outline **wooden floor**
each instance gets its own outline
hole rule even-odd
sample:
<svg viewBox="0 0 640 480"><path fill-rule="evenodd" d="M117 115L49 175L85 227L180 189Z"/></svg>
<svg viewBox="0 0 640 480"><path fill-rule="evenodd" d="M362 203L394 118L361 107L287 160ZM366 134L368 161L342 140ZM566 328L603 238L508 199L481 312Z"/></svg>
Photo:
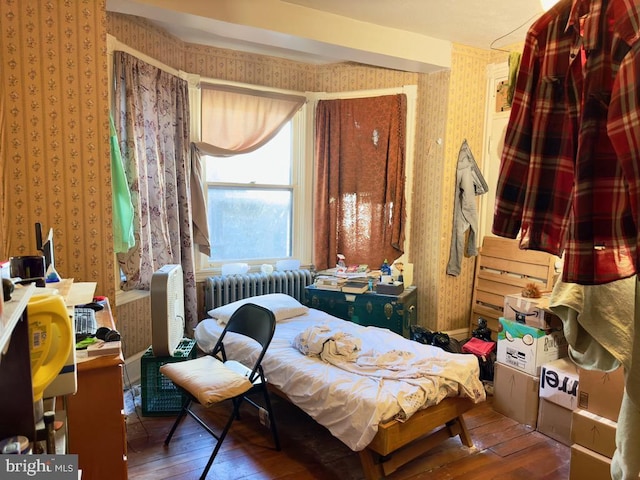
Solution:
<svg viewBox="0 0 640 480"><path fill-rule="evenodd" d="M296 480L314 479L339 480L363 478L358 456L297 408L274 396L274 415L277 421L282 449L278 452L273 449L270 431L260 425L254 409L244 406L242 420L235 422L210 471L208 478L231 480L243 479ZM491 405L492 397L464 415L474 443L471 449L462 445L457 437L449 440L428 454L406 465L388 477L391 480L463 479L468 480L511 479L542 480L566 480L569 476L570 448L546 436L495 412ZM213 438L189 417L182 422L168 447L162 445L174 417L143 417L132 413L127 420L129 480L198 479L212 450ZM226 406L217 406L206 413L212 422L220 424Z"/></svg>

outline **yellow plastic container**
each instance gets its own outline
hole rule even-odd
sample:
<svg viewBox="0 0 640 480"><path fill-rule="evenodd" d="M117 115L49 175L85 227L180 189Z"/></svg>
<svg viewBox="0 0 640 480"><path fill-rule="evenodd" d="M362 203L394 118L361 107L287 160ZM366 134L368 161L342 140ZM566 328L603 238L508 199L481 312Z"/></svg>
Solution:
<svg viewBox="0 0 640 480"><path fill-rule="evenodd" d="M29 335L31 362L31 367L34 401L40 400L46 387L56 378L65 364L73 345L73 334L71 323L63 297L59 295L34 295L29 301L27 307L27 313L29 325Z"/></svg>

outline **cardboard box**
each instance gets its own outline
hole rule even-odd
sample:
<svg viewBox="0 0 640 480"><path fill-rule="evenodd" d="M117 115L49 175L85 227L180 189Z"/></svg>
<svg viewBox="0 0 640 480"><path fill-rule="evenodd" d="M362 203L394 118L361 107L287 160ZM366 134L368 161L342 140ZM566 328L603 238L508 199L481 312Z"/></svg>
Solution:
<svg viewBox="0 0 640 480"><path fill-rule="evenodd" d="M536 429L540 432L568 446L572 444L571 438L572 410L563 407L547 400L541 398L539 401L539 409Z"/></svg>
<svg viewBox="0 0 640 480"><path fill-rule="evenodd" d="M562 330L552 331L547 331L509 320L501 317L499 321L499 327L497 347L497 361L509 365L533 376L539 376L543 364L567 356L567 343Z"/></svg>
<svg viewBox="0 0 640 480"><path fill-rule="evenodd" d="M611 469L611 459L605 456L601 455L578 444L573 444L571 448L570 471L569 480L611 480L610 467Z"/></svg>
<svg viewBox="0 0 640 480"><path fill-rule="evenodd" d="M616 448L615 439L617 424L616 422L583 409L575 409L572 413L571 439L573 443L580 445L611 459Z"/></svg>
<svg viewBox="0 0 640 480"><path fill-rule="evenodd" d="M544 364L541 369L540 380L540 390L539 395L541 398L573 411L577 406L577 399L579 380L579 368L567 357Z"/></svg>
<svg viewBox="0 0 640 480"><path fill-rule="evenodd" d="M572 444L571 449L569 480L611 480L610 468L611 464L611 459L597 453L582 446L577 444Z"/></svg>
<svg viewBox="0 0 640 480"><path fill-rule="evenodd" d="M504 364L498 363L494 363L494 396L493 407L498 412L521 423L535 428L537 424L538 409L539 399L538 395L539 385L539 378L527 374L521 371Z"/></svg>
<svg viewBox="0 0 640 480"><path fill-rule="evenodd" d="M549 309L549 295L542 296L541 298L530 298L524 297L520 294L511 294L504 297L503 317L508 320L542 329L551 329L555 330L564 328L561 319Z"/></svg>
<svg viewBox="0 0 640 480"><path fill-rule="evenodd" d="M624 369L621 367L611 372L605 372L597 370L587 370L579 368L578 407L617 422L624 391Z"/></svg>
<svg viewBox="0 0 640 480"><path fill-rule="evenodd" d="M106 342L102 341L90 345L86 348L88 357L92 357L106 355L118 355L121 350L121 341L116 341Z"/></svg>

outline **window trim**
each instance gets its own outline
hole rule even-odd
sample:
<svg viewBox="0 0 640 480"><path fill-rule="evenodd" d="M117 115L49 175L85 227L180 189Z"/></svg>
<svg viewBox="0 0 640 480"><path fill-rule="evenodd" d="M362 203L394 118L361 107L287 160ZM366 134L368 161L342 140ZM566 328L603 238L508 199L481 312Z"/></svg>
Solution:
<svg viewBox="0 0 640 480"><path fill-rule="evenodd" d="M411 244L413 185L415 162L415 137L418 85L406 85L399 87L339 92L303 92L308 101L293 118L292 133L294 137L292 154L294 158L292 176L292 184L294 193L293 208L293 229L295 229L292 245L292 258L300 260L302 268L310 268L312 264L313 238L313 184L315 107L318 101L323 99L356 98L389 95L404 93L407 97L405 188L406 215L405 234L405 252L401 258L411 258ZM223 84L254 90L259 90L298 95L302 94L301 92L207 78L200 78L194 75L190 83L193 87L193 94L190 99L191 109L191 128L193 141L200 141L200 83ZM221 272L221 264L210 264L206 255L200 254L196 271L197 281ZM247 262L253 271L259 271L262 263L274 264L278 259L268 259L263 262Z"/></svg>
<svg viewBox="0 0 640 480"><path fill-rule="evenodd" d="M292 118L292 163L291 182L293 210L292 215L292 254L291 258L300 260L302 268L307 268L311 266L312 244L312 216L304 213L312 211L313 187L313 142L309 142L306 138L313 138L313 128L308 126L309 108L307 101ZM201 78L193 89L193 93L190 98L191 128L193 141L199 141L201 129L201 107L200 84L227 85L249 90L281 93L300 96L301 92L259 86L255 85ZM211 262L207 255L201 253L197 256L196 275L198 281L208 276L220 273L222 264L227 262ZM257 261L246 260L252 271L258 271L263 263L274 265L280 258L268 258ZM202 187L207 198L208 193L205 170Z"/></svg>

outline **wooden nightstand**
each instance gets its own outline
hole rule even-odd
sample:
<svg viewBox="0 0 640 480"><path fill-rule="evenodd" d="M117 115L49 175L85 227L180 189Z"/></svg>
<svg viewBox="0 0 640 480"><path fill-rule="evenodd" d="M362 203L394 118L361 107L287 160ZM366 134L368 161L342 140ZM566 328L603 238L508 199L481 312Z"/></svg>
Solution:
<svg viewBox="0 0 640 480"><path fill-rule="evenodd" d="M397 295L386 295L374 293L353 294L336 291L319 289L312 285L306 287L305 303L308 307L324 311L336 317L351 321L361 325L382 327L409 338L411 325L417 324L417 291L415 286L408 287L401 293Z"/></svg>

